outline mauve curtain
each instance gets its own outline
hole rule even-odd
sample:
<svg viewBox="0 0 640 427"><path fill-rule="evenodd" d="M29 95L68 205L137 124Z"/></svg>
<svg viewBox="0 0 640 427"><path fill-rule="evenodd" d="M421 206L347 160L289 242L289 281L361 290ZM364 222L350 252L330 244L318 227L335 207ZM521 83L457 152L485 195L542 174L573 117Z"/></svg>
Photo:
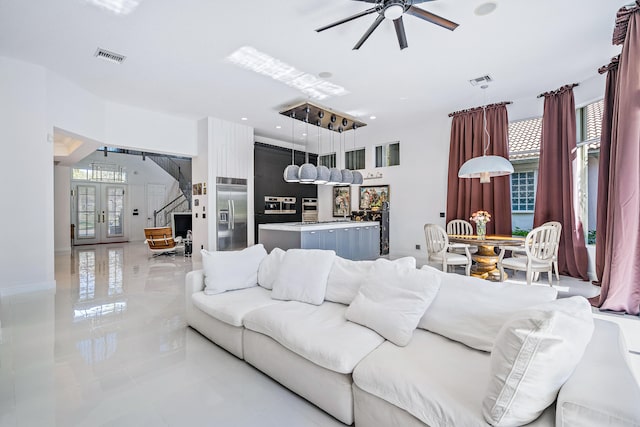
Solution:
<svg viewBox="0 0 640 427"><path fill-rule="evenodd" d="M614 35L614 43L624 43L619 62L615 102L613 113L610 154L610 166L608 192L605 253L600 304L601 309L624 312L635 315L640 314L640 1L636 1L637 6L630 10L624 9L619 12Z"/></svg>
<svg viewBox="0 0 640 427"><path fill-rule="evenodd" d="M561 274L588 280L588 258L582 225L575 213L574 204L573 173L574 169L573 165L576 160L576 122L573 89L574 85L568 85L556 91L544 94L545 99L542 123L542 133L534 218L535 228L548 221L558 221L563 225L558 254L558 266Z"/></svg>
<svg viewBox="0 0 640 427"><path fill-rule="evenodd" d="M496 155L508 158L508 116L505 102L486 106L486 112L487 130L491 138L484 138L483 146L483 111L482 107L455 113L452 119L449 159L446 220L459 219L469 220L472 213L479 210L487 210L492 216L492 220L487 225L487 234L512 235L511 214L510 177L504 176L491 178L491 183L481 184L479 179L458 178L458 172L461 166L469 159L483 155L485 144L490 141L490 145L486 155Z"/></svg>
<svg viewBox="0 0 640 427"><path fill-rule="evenodd" d="M614 115L617 115L617 108L614 114L618 67L619 58L615 57L612 61L610 65L599 70L601 72L607 72L602 123L600 144L597 203L596 240L596 248L595 271L599 284L604 273L606 238L607 235L606 230L608 218L608 205L610 162L610 154L613 119Z"/></svg>

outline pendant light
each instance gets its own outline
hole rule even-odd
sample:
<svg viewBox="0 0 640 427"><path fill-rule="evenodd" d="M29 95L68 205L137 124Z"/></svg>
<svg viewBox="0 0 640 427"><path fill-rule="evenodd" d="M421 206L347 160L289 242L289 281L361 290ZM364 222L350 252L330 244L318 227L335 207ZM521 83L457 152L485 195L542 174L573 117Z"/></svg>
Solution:
<svg viewBox="0 0 640 427"><path fill-rule="evenodd" d="M486 155L488 149L490 145L490 135L487 130L486 113L486 95L485 98L485 104L483 107L483 156L473 158L465 162L460 169L458 175L459 178L480 178L480 183L489 183L491 177L509 175L514 172L513 165L504 157L493 155ZM484 137L486 133L487 139L487 145L484 144ZM485 90L489 85L484 85L480 87Z"/></svg>
<svg viewBox="0 0 640 427"><path fill-rule="evenodd" d="M318 114L319 118L316 123L317 128L318 143L317 148L317 167L316 165L317 172L317 176L314 182L315 184L322 185L326 184L329 180L330 176L330 170L325 166L320 164L320 160L321 154L320 146L321 134L320 136L321 128L321 120L324 114L321 110Z"/></svg>
<svg viewBox="0 0 640 427"><path fill-rule="evenodd" d="M299 175L299 167L295 163L295 140L294 136L295 126L295 111L291 111L292 131L292 160L291 165L289 165L284 169L283 176L285 181L289 183L295 183L299 182L298 173Z"/></svg>
<svg viewBox="0 0 640 427"><path fill-rule="evenodd" d="M363 176L360 171L355 170L351 173L353 174L353 180L351 184L352 185L359 185L363 184ZM353 149L355 152L355 135L357 127L357 126L354 122L353 127Z"/></svg>
<svg viewBox="0 0 640 427"><path fill-rule="evenodd" d="M309 119L308 115L310 110L308 106L305 109L306 114L305 121L306 125L305 140L305 163L300 167L298 176L300 184L313 184L317 176L317 170L315 165L309 163L308 142L308 127Z"/></svg>
<svg viewBox="0 0 640 427"><path fill-rule="evenodd" d="M338 132L339 130L341 142L341 146L344 146L343 153L344 153L343 157L344 167L341 171L341 184L345 185L349 185L352 183L353 179L353 175L351 171L352 170L347 169L346 166L346 147L342 142L343 138L342 136L343 132L343 128L339 126Z"/></svg>
<svg viewBox="0 0 640 427"><path fill-rule="evenodd" d="M330 176L327 185L337 185L341 183L342 177L340 170L337 167L337 163L338 155L336 150L334 150L334 139L333 124L329 122L328 127L331 133L331 151L334 152L336 158L334 167L330 168Z"/></svg>

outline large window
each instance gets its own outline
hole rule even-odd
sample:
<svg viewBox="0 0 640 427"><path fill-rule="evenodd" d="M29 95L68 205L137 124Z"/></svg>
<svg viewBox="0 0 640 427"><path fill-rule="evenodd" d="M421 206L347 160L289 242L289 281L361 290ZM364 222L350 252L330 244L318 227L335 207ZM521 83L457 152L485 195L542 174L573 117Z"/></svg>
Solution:
<svg viewBox="0 0 640 427"><path fill-rule="evenodd" d="M528 171L524 172L516 172L511 175L511 192L512 212L533 212L535 204L536 178L534 171Z"/></svg>
<svg viewBox="0 0 640 427"><path fill-rule="evenodd" d="M400 149L399 142L395 142L377 146L375 148L375 167L382 167L395 166L400 164Z"/></svg>
<svg viewBox="0 0 640 427"><path fill-rule="evenodd" d="M345 165L346 169L354 170L365 169L365 149L364 148L345 152Z"/></svg>
<svg viewBox="0 0 640 427"><path fill-rule="evenodd" d="M127 180L127 175L123 168L115 164L91 163L88 168L73 168L72 173L72 180L83 180L97 182L125 183Z"/></svg>
<svg viewBox="0 0 640 427"><path fill-rule="evenodd" d="M327 167L328 168L335 168L336 166L336 154L334 153L330 153L332 154L321 155L319 159L319 165L322 165Z"/></svg>

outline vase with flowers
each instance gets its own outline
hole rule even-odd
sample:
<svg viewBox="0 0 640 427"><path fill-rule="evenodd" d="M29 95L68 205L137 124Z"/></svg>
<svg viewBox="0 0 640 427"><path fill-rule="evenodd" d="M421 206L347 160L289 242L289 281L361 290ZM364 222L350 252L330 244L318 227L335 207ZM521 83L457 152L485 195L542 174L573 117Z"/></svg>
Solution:
<svg viewBox="0 0 640 427"><path fill-rule="evenodd" d="M479 239L485 239L486 235L486 224L491 221L491 216L488 212L483 210L478 211L473 213L470 219L471 221L475 222L476 226L476 233Z"/></svg>

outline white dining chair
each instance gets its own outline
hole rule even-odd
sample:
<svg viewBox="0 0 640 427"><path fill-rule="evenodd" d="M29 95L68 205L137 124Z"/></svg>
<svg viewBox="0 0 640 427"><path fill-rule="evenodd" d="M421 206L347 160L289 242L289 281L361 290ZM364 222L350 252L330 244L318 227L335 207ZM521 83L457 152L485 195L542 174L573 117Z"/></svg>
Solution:
<svg viewBox="0 0 640 427"><path fill-rule="evenodd" d="M464 254L461 254L449 251L454 245L450 244L447 233L445 229L435 224L425 224L424 229L426 242L427 260L436 263L441 264L444 272L448 272L448 267L458 265L465 266L465 274L469 277L472 260L468 245L460 248L464 250Z"/></svg>
<svg viewBox="0 0 640 427"><path fill-rule="evenodd" d="M549 285L552 285L553 268L559 240L557 239L558 229L552 225L543 225L530 231L526 237L524 247L526 257L519 257L503 258L506 251L502 246L500 251L498 263L498 268L502 277L504 277L504 268L526 272L526 277L527 285L531 285L534 273L547 272L548 276Z"/></svg>
<svg viewBox="0 0 640 427"><path fill-rule="evenodd" d="M459 219L455 219L448 222L446 227L446 231L448 235L453 235L470 236L474 235L473 228L471 224L467 221ZM451 252L462 254L465 254L464 247L467 247L470 253L473 254L477 252L478 248L474 245L460 243L451 244Z"/></svg>
<svg viewBox="0 0 640 427"><path fill-rule="evenodd" d="M557 243L555 252L554 256L553 265L556 277L559 282L560 278L558 264L558 253L559 243L562 231L562 224L557 221L548 221L541 225L544 226L554 226L557 230ZM503 246L499 248L510 251L511 251L513 257L526 257L526 253L524 247L520 246Z"/></svg>

